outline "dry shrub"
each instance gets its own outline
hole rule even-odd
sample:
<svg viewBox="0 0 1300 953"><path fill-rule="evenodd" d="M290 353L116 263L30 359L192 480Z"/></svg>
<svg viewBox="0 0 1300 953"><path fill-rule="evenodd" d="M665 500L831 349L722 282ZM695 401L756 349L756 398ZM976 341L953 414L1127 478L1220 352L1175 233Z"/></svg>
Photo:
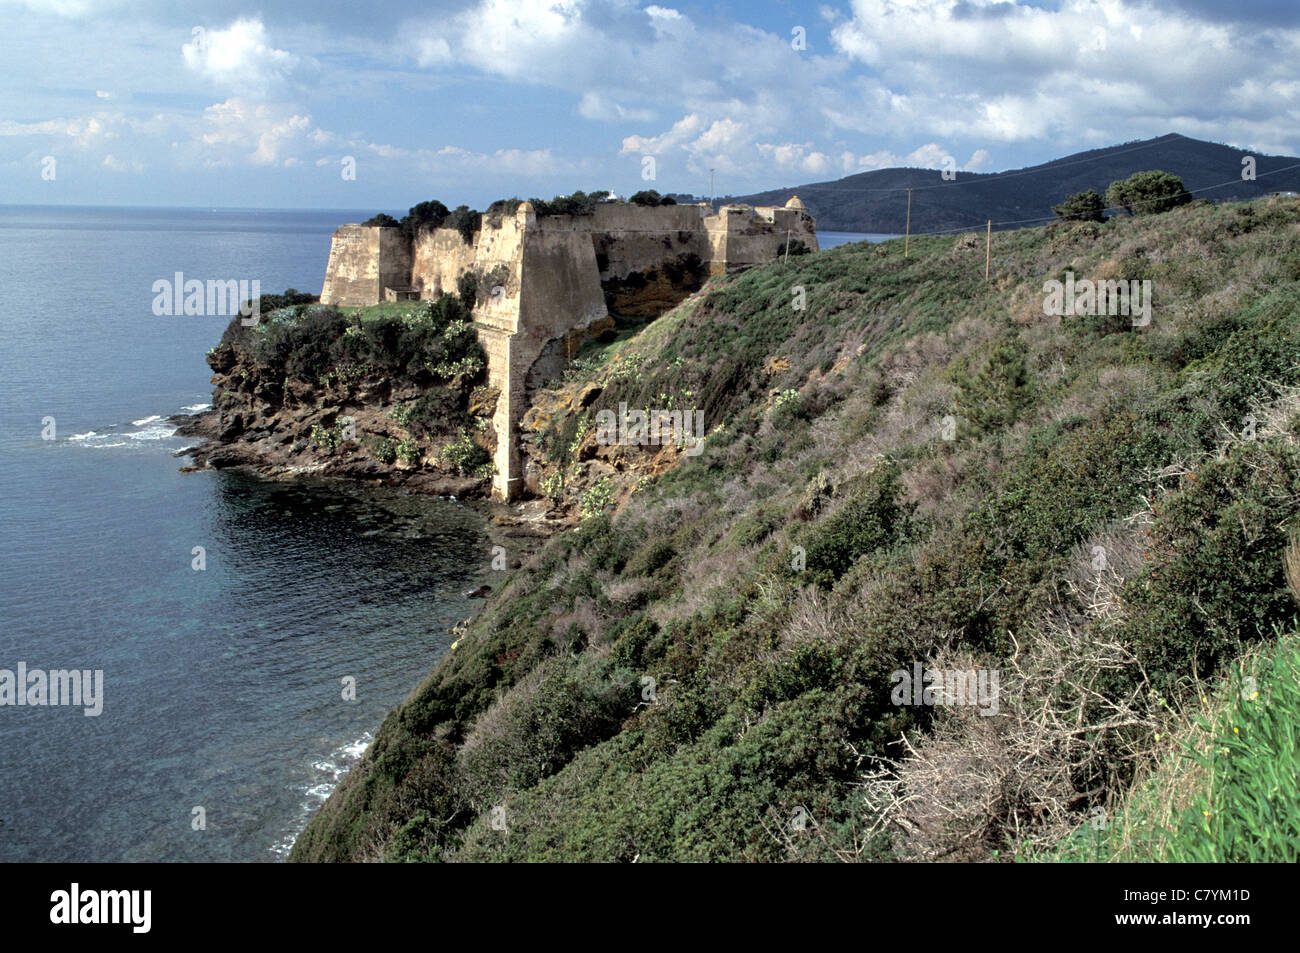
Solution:
<svg viewBox="0 0 1300 953"><path fill-rule="evenodd" d="M872 829L897 831L899 856L915 860L986 860L994 849L1008 844L1037 847L1053 843L1076 826L1081 812L1101 791L1090 786L1120 763L1148 759L1147 739L1156 722L1144 676L1133 654L1098 628L1061 624L1064 609L1053 622L1041 624L1017 641L1014 656L1000 668L999 714L984 716L974 707L942 708L930 733L901 741L905 752L900 759L879 761L863 776L866 804L876 823ZM1128 669L1136 687L1120 698L1111 698L1102 692L1103 679ZM969 658L938 656L927 668L981 668Z"/></svg>
<svg viewBox="0 0 1300 953"><path fill-rule="evenodd" d="M1279 441L1287 445L1296 445L1296 435L1292 429L1292 423L1300 413L1300 387L1279 387L1277 396L1264 402L1254 398L1250 404L1250 411L1257 421L1256 434L1258 439L1273 440Z"/></svg>

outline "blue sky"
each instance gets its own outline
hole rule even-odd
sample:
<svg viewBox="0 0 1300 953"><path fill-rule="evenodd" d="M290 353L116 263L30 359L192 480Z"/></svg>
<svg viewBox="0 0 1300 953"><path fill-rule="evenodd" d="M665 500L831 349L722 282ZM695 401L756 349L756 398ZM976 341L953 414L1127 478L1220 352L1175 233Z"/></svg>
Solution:
<svg viewBox="0 0 1300 953"><path fill-rule="evenodd" d="M1293 0L1159 0L846 0L839 2L644 3L637 0L492 0L366 4L357 0L269 3L234 0L0 0L0 203L102 204L401 209L427 198L482 207L495 198L601 188L707 193L712 167L720 194L740 194L895 165L940 167L947 156L961 169L988 171L1024 166L1080 150L1174 131L1266 153L1300 153L1300 4Z"/></svg>

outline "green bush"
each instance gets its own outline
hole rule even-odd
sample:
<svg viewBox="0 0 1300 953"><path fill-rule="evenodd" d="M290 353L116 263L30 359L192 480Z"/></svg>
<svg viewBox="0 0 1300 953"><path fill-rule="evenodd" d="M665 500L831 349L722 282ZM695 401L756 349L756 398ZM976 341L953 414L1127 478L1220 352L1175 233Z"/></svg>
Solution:
<svg viewBox="0 0 1300 953"><path fill-rule="evenodd" d="M1107 191L1105 200L1110 207L1122 207L1129 215L1159 214L1190 202L1192 198L1178 177L1162 171L1151 170L1137 173L1125 180L1112 182Z"/></svg>
<svg viewBox="0 0 1300 953"><path fill-rule="evenodd" d="M968 361L959 365L953 376L961 388L954 405L957 417L963 426L979 435L1004 428L1012 424L1033 400L1032 382L1027 362L1028 346L1015 332L1007 332L994 341L981 360L977 360L975 369L970 370Z"/></svg>
<svg viewBox="0 0 1300 953"><path fill-rule="evenodd" d="M418 204L410 208L407 215L398 223L408 237L414 239L423 231L436 229L443 226L447 222L450 213L444 204L436 200L429 200Z"/></svg>
<svg viewBox="0 0 1300 953"><path fill-rule="evenodd" d="M440 455L461 475L480 475L485 468L490 465L491 459L488 451L474 441L468 431L462 430L454 441L443 447Z"/></svg>
<svg viewBox="0 0 1300 953"><path fill-rule="evenodd" d="M391 438L382 438L372 437L369 442L369 447L374 456L382 463L390 465L396 462L398 442Z"/></svg>
<svg viewBox="0 0 1300 953"><path fill-rule="evenodd" d="M840 508L814 525L805 540L806 566L811 578L823 587L828 587L846 572L861 556L894 543L903 531L906 520L906 511L900 503L902 491L899 481L900 472L897 464L882 462L863 479L858 487L848 490L848 499Z"/></svg>
<svg viewBox="0 0 1300 953"><path fill-rule="evenodd" d="M1063 221L1084 221L1101 222L1105 220L1103 198L1093 188L1083 192L1073 193L1060 204L1052 207L1054 214Z"/></svg>
<svg viewBox="0 0 1300 953"><path fill-rule="evenodd" d="M1264 638L1278 625L1292 625L1296 607L1287 589L1282 558L1286 543L1286 528L1300 518L1300 450L1257 442L1234 443L1225 458L1210 460L1189 475L1168 499L1155 505L1146 571L1125 589L1125 598L1133 613L1126 630L1151 681L1162 691L1172 691L1183 681L1211 676L1246 643Z"/></svg>

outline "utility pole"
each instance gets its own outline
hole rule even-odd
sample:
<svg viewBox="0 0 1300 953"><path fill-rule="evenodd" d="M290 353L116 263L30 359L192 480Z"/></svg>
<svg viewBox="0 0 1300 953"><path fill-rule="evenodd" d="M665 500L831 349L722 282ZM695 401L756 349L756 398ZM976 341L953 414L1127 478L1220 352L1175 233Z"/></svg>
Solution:
<svg viewBox="0 0 1300 953"><path fill-rule="evenodd" d="M908 257L908 253L910 238L910 216L911 196L912 190L910 187L907 191L908 198L905 240L905 258Z"/></svg>
<svg viewBox="0 0 1300 953"><path fill-rule="evenodd" d="M783 264L788 264L788 259L791 231L787 229L787 240L785 246L784 259Z"/></svg>
<svg viewBox="0 0 1300 953"><path fill-rule="evenodd" d="M991 220L987 220L986 247L986 271L985 280L989 280L991 257Z"/></svg>
<svg viewBox="0 0 1300 953"><path fill-rule="evenodd" d="M716 211L714 207L714 177L715 169L710 167L710 206L711 212Z"/></svg>

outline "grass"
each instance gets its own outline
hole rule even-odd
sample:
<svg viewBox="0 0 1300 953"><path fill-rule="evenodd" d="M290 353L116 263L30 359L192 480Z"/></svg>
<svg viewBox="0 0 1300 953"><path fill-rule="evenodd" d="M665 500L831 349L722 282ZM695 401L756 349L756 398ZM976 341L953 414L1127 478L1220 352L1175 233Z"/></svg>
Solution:
<svg viewBox="0 0 1300 953"><path fill-rule="evenodd" d="M1236 661L1233 673L1220 678L1214 692L1192 700L1190 713L1180 712L1160 740L1167 752L1157 765L1130 790L1112 819L1101 810L1054 850L1034 859L1076 862L1294 862L1300 855L1300 636L1292 632L1266 648Z"/></svg>

